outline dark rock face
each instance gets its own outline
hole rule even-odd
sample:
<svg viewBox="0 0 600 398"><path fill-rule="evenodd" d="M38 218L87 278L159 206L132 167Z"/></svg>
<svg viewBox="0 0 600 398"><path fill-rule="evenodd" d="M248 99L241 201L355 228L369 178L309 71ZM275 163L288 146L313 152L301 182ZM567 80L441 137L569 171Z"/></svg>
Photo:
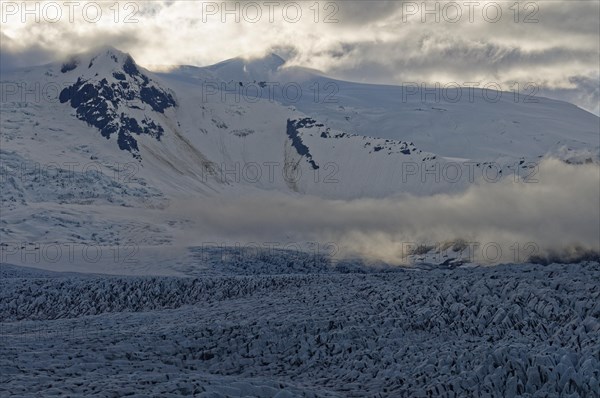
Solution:
<svg viewBox="0 0 600 398"><path fill-rule="evenodd" d="M296 120L288 121L288 135L292 141L292 144L299 154L306 157L315 169L319 167L313 160L308 148L302 141L302 135L298 130L305 129L309 130L318 128L316 132L320 138L327 139L352 139L360 136L344 132L336 133L331 133L330 129L323 124L309 117ZM368 137L361 137L365 141L363 147L368 149L371 153L380 155L383 154L389 155L396 154L409 155L423 152L415 147L415 143L388 139L383 139ZM434 160L435 156L423 158L423 161L428 160Z"/></svg>
<svg viewBox="0 0 600 398"><path fill-rule="evenodd" d="M77 68L78 64L78 61L75 59L73 59L63 64L61 68L61 73L66 73Z"/></svg>
<svg viewBox="0 0 600 398"><path fill-rule="evenodd" d="M135 78L136 77L140 77L147 85L148 81L148 78L140 72L132 57L128 56L123 65L123 70L130 76Z"/></svg>
<svg viewBox="0 0 600 398"><path fill-rule="evenodd" d="M162 89L150 84L149 78L140 72L132 58L128 57L123 65L123 72L113 72L113 76L118 82L109 83L106 78L96 81L78 79L76 83L64 89L60 94L59 99L62 104L68 102L76 111L77 117L100 130L101 135L107 139L116 133L118 146L122 150L129 151L137 159L141 159L135 135L148 134L159 141L164 132L164 128L146 115L140 120L123 112L123 108L141 110L139 106L131 105L127 102L138 100L147 105L155 112L164 113L165 109L176 106L176 102L171 94Z"/></svg>
<svg viewBox="0 0 600 398"><path fill-rule="evenodd" d="M140 99L145 103L151 106L153 110L160 113L164 113L164 110L172 106L175 106L175 102L173 98L170 94L165 93L155 87L142 87L140 93Z"/></svg>
<svg viewBox="0 0 600 398"><path fill-rule="evenodd" d="M303 143L298 133L298 129L306 127L311 127L314 125L315 121L309 118L305 118L297 121L295 120L287 120L287 129L286 131L288 136L291 140L292 145L296 150L299 155L305 157L313 169L316 170L320 168L313 159L308 147Z"/></svg>
<svg viewBox="0 0 600 398"><path fill-rule="evenodd" d="M316 125L316 121L314 119L310 118L303 118L305 119L301 119L295 122L295 126L297 129L302 128L311 128Z"/></svg>

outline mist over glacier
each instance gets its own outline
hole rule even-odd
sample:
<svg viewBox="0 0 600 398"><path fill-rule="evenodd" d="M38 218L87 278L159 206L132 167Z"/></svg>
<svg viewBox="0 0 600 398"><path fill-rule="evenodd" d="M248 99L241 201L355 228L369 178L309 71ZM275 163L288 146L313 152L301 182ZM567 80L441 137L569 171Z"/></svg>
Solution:
<svg viewBox="0 0 600 398"><path fill-rule="evenodd" d="M530 255L546 256L563 253L566 259L575 249L599 253L600 228L598 224L600 195L597 184L600 172L598 164L571 165L554 158L546 158L540 162L536 182L515 181L512 175L494 183L482 181L460 193L420 197L405 195L382 199L328 200L311 196L294 196L271 194L237 198L190 200L176 200L172 207L178 214L187 216L195 222L192 229L176 239L179 244L197 245L213 242L246 245L259 242L334 242L338 247L337 257L359 256L369 260L401 264L405 262L407 244L431 245L462 240L483 245L496 242L503 253L480 254L473 261L487 263L515 262L514 253L509 249L512 245L533 243L539 250L530 251Z"/></svg>

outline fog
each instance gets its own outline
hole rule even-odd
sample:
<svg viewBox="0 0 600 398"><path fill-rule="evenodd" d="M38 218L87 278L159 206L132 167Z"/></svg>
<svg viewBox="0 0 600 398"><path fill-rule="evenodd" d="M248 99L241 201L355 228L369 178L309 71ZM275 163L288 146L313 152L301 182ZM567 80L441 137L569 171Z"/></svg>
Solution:
<svg viewBox="0 0 600 398"><path fill-rule="evenodd" d="M272 247L294 246L304 249L312 242L318 242L337 258L358 257L370 262L406 263L407 248L417 244L434 246L450 242L464 241L472 244L474 260L481 263L522 262L532 257L540 261L569 259L600 252L600 167L596 164L570 165L555 159L545 159L540 162L537 183L515 182L513 178L506 178L496 183L475 184L462 193L426 197L402 196L386 199L328 200L310 196L261 195L232 199L177 200L171 207L179 215L191 218L193 226L176 239L182 245L200 245L218 243ZM332 243L337 248L331 251Z"/></svg>

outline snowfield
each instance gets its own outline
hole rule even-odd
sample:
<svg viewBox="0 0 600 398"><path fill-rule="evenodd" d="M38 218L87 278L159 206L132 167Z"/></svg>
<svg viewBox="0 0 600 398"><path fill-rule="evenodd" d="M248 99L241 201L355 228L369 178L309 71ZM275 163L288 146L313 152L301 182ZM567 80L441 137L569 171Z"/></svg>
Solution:
<svg viewBox="0 0 600 398"><path fill-rule="evenodd" d="M430 270L403 268L378 269L317 267L283 273L284 260L279 269L262 267L241 277L235 267L193 272L194 277L118 276L50 272L4 264L1 268L0 291L0 396L174 396L191 395L205 397L412 397L449 396L598 397L600 389L600 263L543 266L529 264Z"/></svg>

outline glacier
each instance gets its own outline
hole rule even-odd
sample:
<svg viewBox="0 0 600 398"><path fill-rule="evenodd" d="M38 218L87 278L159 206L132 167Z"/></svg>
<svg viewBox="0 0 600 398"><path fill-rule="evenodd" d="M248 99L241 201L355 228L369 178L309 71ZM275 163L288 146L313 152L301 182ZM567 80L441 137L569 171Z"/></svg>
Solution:
<svg viewBox="0 0 600 398"><path fill-rule="evenodd" d="M278 268L253 268L254 261L246 257L245 266L254 271L245 276L230 268L215 267L212 272L197 271L186 276L116 276L53 272L4 264L0 269L0 329L3 347L0 362L0 390L4 396L44 395L131 396L274 397L461 396L597 396L600 389L600 270L598 262L546 266L526 264L454 269L409 270L405 269L331 268L287 271L286 255L280 252Z"/></svg>

